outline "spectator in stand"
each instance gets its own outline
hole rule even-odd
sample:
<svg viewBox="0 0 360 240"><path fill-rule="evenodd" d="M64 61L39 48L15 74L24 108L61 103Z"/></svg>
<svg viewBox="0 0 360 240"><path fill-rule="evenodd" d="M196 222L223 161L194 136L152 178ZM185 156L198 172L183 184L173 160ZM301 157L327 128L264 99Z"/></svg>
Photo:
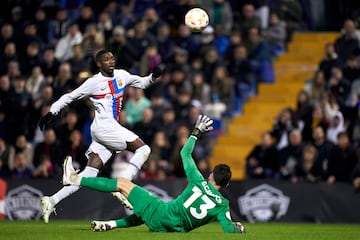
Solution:
<svg viewBox="0 0 360 240"><path fill-rule="evenodd" d="M258 28L250 28L248 34L248 40L244 43L247 50L248 56L253 68L257 71L257 78L261 81L273 81L271 74L272 68L271 60L270 51L268 44L261 38Z"/></svg>
<svg viewBox="0 0 360 240"><path fill-rule="evenodd" d="M40 65L43 73L46 79L47 84L51 84L57 74L60 64L60 63L55 57L55 53L53 48L46 48L42 56Z"/></svg>
<svg viewBox="0 0 360 240"><path fill-rule="evenodd" d="M26 49L26 54L20 60L20 65L21 73L25 75L26 77L30 76L31 73L34 67L40 65L40 48L39 44L35 42L30 42L32 43L29 43Z"/></svg>
<svg viewBox="0 0 360 240"><path fill-rule="evenodd" d="M273 143L272 137L270 132L265 132L262 136L260 144L255 146L246 158L246 170L248 178L258 178L265 179L265 178L269 179L274 178L278 175L280 162L279 164L278 159L278 152L276 148Z"/></svg>
<svg viewBox="0 0 360 240"><path fill-rule="evenodd" d="M272 137L274 137L275 141L276 149L280 150L288 146L288 137L289 133L298 128L298 123L295 117L295 115L294 111L290 108L284 108L280 113L274 124L272 129L271 132Z"/></svg>
<svg viewBox="0 0 360 240"><path fill-rule="evenodd" d="M360 66L357 57L353 56L351 56L347 58L345 66L343 69L343 72L344 78L348 79L350 82L351 83L355 82L353 81L360 78Z"/></svg>
<svg viewBox="0 0 360 240"><path fill-rule="evenodd" d="M20 37L23 33L24 32L25 20L23 12L23 9L19 6L15 6L11 11L11 17L10 22L14 29L14 38L16 39L20 38Z"/></svg>
<svg viewBox="0 0 360 240"><path fill-rule="evenodd" d="M211 92L212 100L216 102L216 98L220 102L224 103L230 108L228 109L232 109L234 102L234 79L230 76L226 66L222 65L218 65L214 71L214 74L211 80ZM213 97L216 96L215 98Z"/></svg>
<svg viewBox="0 0 360 240"><path fill-rule="evenodd" d="M163 62L168 62L173 58L175 49L175 42L171 35L171 29L169 25L167 23L163 22L164 23L159 24L157 28L156 41L158 48L159 53Z"/></svg>
<svg viewBox="0 0 360 240"><path fill-rule="evenodd" d="M313 107L310 101L310 98L308 94L305 90L300 90L297 96L296 107L295 115L296 113L296 118L298 121L299 129L302 130L306 122L307 122L311 121L311 117L313 109Z"/></svg>
<svg viewBox="0 0 360 240"><path fill-rule="evenodd" d="M43 49L44 45L44 44L39 36L38 37L37 31L37 27L34 22L29 22L27 23L26 23L23 35L20 36L16 43L18 49L18 53L20 57L23 57L27 55L27 49L29 45L30 44L34 43L38 46L39 50L39 52Z"/></svg>
<svg viewBox="0 0 360 240"><path fill-rule="evenodd" d="M71 156L73 160L74 167L81 170L85 168L87 164L87 159L85 153L88 147L85 143L84 143L82 134L78 129L74 129L74 130L70 132L69 137L66 141L62 141L63 145L63 150L66 156Z"/></svg>
<svg viewBox="0 0 360 240"><path fill-rule="evenodd" d="M198 49L199 51L201 45L200 38L198 35L192 34L191 30L185 25L181 24L178 28L178 32L177 30L178 35L175 42L176 46L185 49L189 52L190 56L190 60L198 56Z"/></svg>
<svg viewBox="0 0 360 240"><path fill-rule="evenodd" d="M182 148L186 142L187 137L190 133L188 126L184 124L185 125L178 125L177 129L176 130L176 142L172 145L174 146L172 154L172 163L174 167L174 175L177 177L185 177L185 173L183 167L182 160L181 162L180 152Z"/></svg>
<svg viewBox="0 0 360 240"><path fill-rule="evenodd" d="M358 162L357 165L356 165L351 177L353 188L354 186L355 191L359 191L360 189L360 162Z"/></svg>
<svg viewBox="0 0 360 240"><path fill-rule="evenodd" d="M147 8L144 13L143 19L147 24L148 28L148 32L152 34L154 36L156 36L158 27L161 25L163 21L162 20L158 14L157 10L154 8Z"/></svg>
<svg viewBox="0 0 360 240"><path fill-rule="evenodd" d="M302 8L300 2L297 0L279 0L281 1L277 1L277 4L275 8L277 10L275 11L279 13L280 18L284 20L286 24L287 36L287 41L285 42L290 42L292 39L293 33L301 28L302 20Z"/></svg>
<svg viewBox="0 0 360 240"><path fill-rule="evenodd" d="M49 41L48 40L49 22L47 18L46 13L44 9L39 8L39 9L36 10L34 17L34 25L36 26L37 30L37 34L44 45L48 45Z"/></svg>
<svg viewBox="0 0 360 240"><path fill-rule="evenodd" d="M90 69L89 63L86 61L83 49L81 44L74 44L72 47L72 57L66 61L69 63L71 67L71 75L75 77L77 77L78 76L80 72Z"/></svg>
<svg viewBox="0 0 360 240"><path fill-rule="evenodd" d="M26 157L24 153L23 152L19 152L15 154L15 158L14 167L10 172L10 178L15 179L27 179L31 177L32 175L32 170L30 166L28 165Z"/></svg>
<svg viewBox="0 0 360 240"><path fill-rule="evenodd" d="M178 123L175 121L176 115L175 111L173 108L169 107L165 109L163 114L162 117L161 126L159 130L164 131L171 144L172 147L175 145L172 145L175 141L175 134Z"/></svg>
<svg viewBox="0 0 360 240"><path fill-rule="evenodd" d="M359 149L360 147L360 104L358 104L355 117L351 119L348 125L347 129L347 133L349 137L350 141L351 141L355 148Z"/></svg>
<svg viewBox="0 0 360 240"><path fill-rule="evenodd" d="M61 151L58 150L61 149L61 145L58 141L54 130L52 129L48 129L44 131L44 141L36 145L35 149L34 150L34 156L33 163L35 168L37 168L43 164L48 165L44 160L43 154L44 155L51 159L50 160L54 174L61 174L61 168L65 155L66 154Z"/></svg>
<svg viewBox="0 0 360 240"><path fill-rule="evenodd" d="M301 133L298 129L293 129L289 134L289 145L281 150L279 153L280 165L280 178L283 179L291 179L291 178L295 172L296 165L300 163L302 157L303 149L304 148Z"/></svg>
<svg viewBox="0 0 360 240"><path fill-rule="evenodd" d="M264 38L264 40L268 43L270 50L270 54L275 57L285 52L286 30L286 26L285 22L281 21L281 20L276 12L274 12L270 14L269 24L268 28L263 31L262 34Z"/></svg>
<svg viewBox="0 0 360 240"><path fill-rule="evenodd" d="M22 152L24 155L26 159L26 166L29 166L31 169L33 166L33 157L34 151L33 147L28 141L25 136L26 135L19 135L16 140L15 147L15 151L18 152ZM13 168L15 164L14 162L12 163L9 162L10 169L14 169Z"/></svg>
<svg viewBox="0 0 360 240"><path fill-rule="evenodd" d="M141 135L142 140L147 144L150 145L157 129L160 127L159 123L156 123L153 118L153 113L152 109L149 107L143 110L142 115L142 119L138 122L135 123L133 127L135 133L139 135Z"/></svg>
<svg viewBox="0 0 360 240"><path fill-rule="evenodd" d="M330 120L330 125L328 129L327 130L326 138L330 141L335 144L337 144L337 138L338 134L344 131L345 131L344 120L343 114L339 111L334 114L334 115Z"/></svg>
<svg viewBox="0 0 360 240"><path fill-rule="evenodd" d="M54 91L54 98L58 98L63 94L75 88L76 86L75 80L72 75L71 72L71 66L69 63L63 62L59 67L58 73L54 80L52 84Z"/></svg>
<svg viewBox="0 0 360 240"><path fill-rule="evenodd" d="M166 85L166 93L165 97L169 99L170 102L176 101L177 98L181 91L184 90L190 91L190 84L187 79L187 73L183 70L180 68L175 68L170 74L170 80Z"/></svg>
<svg viewBox="0 0 360 240"><path fill-rule="evenodd" d="M212 0L214 1L210 1L204 6L209 16L210 22L210 24L216 28L216 26L221 26L225 35L229 35L231 31L233 28L233 14L230 3L228 1L222 0Z"/></svg>
<svg viewBox="0 0 360 240"><path fill-rule="evenodd" d="M324 95L326 90L326 81L324 72L319 70L320 71L316 71L313 78L305 84L304 90L309 94L311 102L314 104L315 103L320 102Z"/></svg>
<svg viewBox="0 0 360 240"><path fill-rule="evenodd" d="M116 61L116 67L127 69L127 70L131 68L132 65L135 61L135 51L132 47L127 44L127 39L125 29L121 26L116 26L113 31L113 34L111 39L109 43L109 47L110 51L114 53L115 56L121 56Z"/></svg>
<svg viewBox="0 0 360 240"><path fill-rule="evenodd" d="M9 106L8 110L10 110L6 113L7 119L7 136L8 140L11 144L15 144L16 138L19 134L24 134L28 137L32 137L32 132L31 116L33 107L32 104L32 100L31 95L26 92L25 89L26 79L21 76L16 78L15 78L13 83L14 87L14 91L10 94L9 99Z"/></svg>
<svg viewBox="0 0 360 240"><path fill-rule="evenodd" d="M97 26L94 22L90 24L86 25L85 31L83 34L83 38L81 42L81 45L85 58L90 59L92 59L94 54L95 53L100 50L104 48L105 44L105 41L103 33L97 30Z"/></svg>
<svg viewBox="0 0 360 240"><path fill-rule="evenodd" d="M232 60L228 66L228 70L230 75L234 80L235 88L235 111L241 111L242 104L246 102L249 96L252 89L256 84L256 75L253 69L251 62L248 58L247 50L245 46L240 45L234 49L234 53L232 59ZM257 91L254 88L253 91ZM228 86L231 87L231 85Z"/></svg>
<svg viewBox="0 0 360 240"><path fill-rule="evenodd" d="M22 75L21 72L20 67L20 63L17 61L13 60L9 62L8 67L8 75L10 79L10 80L12 83L14 82L16 78L18 78Z"/></svg>
<svg viewBox="0 0 360 240"><path fill-rule="evenodd" d="M316 148L317 152L317 161L318 161L317 165L321 166L321 178L324 180L326 177L325 173L326 175L327 169L329 156L334 144L326 139L324 129L319 126L313 129L312 138L312 143L315 148Z"/></svg>
<svg viewBox="0 0 360 240"><path fill-rule="evenodd" d="M4 138L6 135L6 131L7 115L9 112L10 103L9 100L13 90L10 81L9 77L7 75L4 75L0 76L0 138Z"/></svg>
<svg viewBox="0 0 360 240"><path fill-rule="evenodd" d="M86 29L88 25L92 24L96 21L94 21L93 13L93 9L89 6L88 6L85 5L80 8L80 15L75 21L78 26L81 33L84 34Z"/></svg>
<svg viewBox="0 0 360 240"><path fill-rule="evenodd" d="M341 66L341 63L339 57L338 59L338 55L335 50L334 44L330 43L327 43L325 47L325 53L324 57L320 63L319 66L319 70L322 71L326 80L326 82L329 80L332 74L331 71L332 68L336 66Z"/></svg>
<svg viewBox="0 0 360 240"><path fill-rule="evenodd" d="M214 94L210 97L213 99L209 103L204 105L203 109L203 113L213 119L221 120L223 115L226 111L227 109L227 105L219 100L219 99L218 95Z"/></svg>
<svg viewBox="0 0 360 240"><path fill-rule="evenodd" d="M333 118L338 111L340 111L340 107L332 93L331 93L328 91L327 90L324 94L320 103L324 109L325 118L329 120Z"/></svg>
<svg viewBox="0 0 360 240"><path fill-rule="evenodd" d="M33 171L33 177L38 178L49 178L53 176L54 172L54 167L51 161L51 160L50 156L46 155L42 155L41 157L40 155L40 163Z"/></svg>
<svg viewBox="0 0 360 240"><path fill-rule="evenodd" d="M18 61L18 57L17 53L16 44L13 42L7 42L4 47L4 49L0 57L0 74L6 74L8 71L8 66L10 62L14 61Z"/></svg>
<svg viewBox="0 0 360 240"><path fill-rule="evenodd" d="M159 66L161 62L161 58L158 52L158 50L156 46L154 45L149 45L146 49L140 60L140 65L139 69L140 75L146 75L150 73L151 73L154 68Z"/></svg>
<svg viewBox="0 0 360 240"><path fill-rule="evenodd" d="M45 84L45 78L41 70L41 68L38 64L37 66L34 66L32 70L32 73L28 79L27 79L25 88L26 88L27 93L31 94L33 100L34 99L35 100L41 97L41 93L42 89Z"/></svg>
<svg viewBox="0 0 360 240"><path fill-rule="evenodd" d="M64 37L67 33L68 26L70 25L70 21L68 19L68 14L66 9L64 9L60 8L56 13L55 19L54 19L49 22L48 33L48 39L50 46L54 46L57 45L59 40Z"/></svg>
<svg viewBox="0 0 360 240"><path fill-rule="evenodd" d="M321 165L317 164L319 163L317 159L317 151L315 147L310 144L306 145L305 145L302 153L302 157L295 167L295 171L293 176L291 180L294 183L302 181L313 183L317 182L322 179L321 178Z"/></svg>
<svg viewBox="0 0 360 240"><path fill-rule="evenodd" d="M332 76L329 81L329 89L331 93L332 93L340 107L341 108L346 105L345 104L348 96L350 92L350 88L351 86L349 80L343 77L343 73L340 67L333 67L332 72Z"/></svg>
<svg viewBox="0 0 360 240"><path fill-rule="evenodd" d="M3 52L6 44L9 42L14 42L13 33L14 35L14 30L11 24L7 23L4 23L1 28L0 43L0 52Z"/></svg>
<svg viewBox="0 0 360 240"><path fill-rule="evenodd" d="M157 44L154 36L147 32L148 28L146 21L142 20L137 22L134 27L130 32L132 34L128 34L128 39L126 47L128 47L132 50L133 59L136 63L134 65L138 67L141 57L145 51L148 46Z"/></svg>
<svg viewBox="0 0 360 240"><path fill-rule="evenodd" d="M170 163L171 155L171 148L169 140L167 137L165 132L160 130L155 133L153 140L151 144L151 148L152 150L150 155L149 158L156 159L159 166L163 167L167 172L171 172L173 167L171 161Z"/></svg>
<svg viewBox="0 0 360 240"><path fill-rule="evenodd" d="M256 15L254 5L253 6L250 2L249 4L245 4L242 9L242 17L240 21L240 22L234 24L239 26L242 34L242 36L245 40L246 39L248 38L248 34L250 29L253 28L261 29L261 19Z"/></svg>
<svg viewBox="0 0 360 240"><path fill-rule="evenodd" d="M134 93L133 98L129 99L126 103L124 108L126 112L126 120L129 125L132 126L136 123L141 121L142 119L142 114L145 109L150 107L151 106L151 102L148 98L144 96L144 90L139 88L135 88L136 89L133 89Z"/></svg>
<svg viewBox="0 0 360 240"><path fill-rule="evenodd" d="M105 42L105 46L107 46L111 38L114 25L110 16L109 12L105 11L102 11L99 15L98 19L97 28L100 33L104 36Z"/></svg>
<svg viewBox="0 0 360 240"><path fill-rule="evenodd" d="M312 112L312 116L310 120L310 121L304 123L304 127L302 131L303 140L306 142L310 141L312 136L313 129L319 126L323 128L326 131L330 125L328 120L326 119L324 111L324 109L319 103L315 105Z"/></svg>
<svg viewBox="0 0 360 240"><path fill-rule="evenodd" d="M353 21L349 19L345 21L344 26L341 37L338 38L335 42L335 49L337 53L342 64L344 64L349 57L352 56L359 56L360 52L360 43L355 31L356 31L355 25L354 21Z"/></svg>
<svg viewBox="0 0 360 240"><path fill-rule="evenodd" d="M13 167L14 160L15 156L15 149L12 145L8 143L2 138L0 138L0 161L1 167L0 167L3 173L4 174L6 175Z"/></svg>
<svg viewBox="0 0 360 240"><path fill-rule="evenodd" d="M202 70L204 75L204 81L210 84L211 82L212 77L214 76L214 72L217 67L218 66L222 64L221 58L220 57L216 49L217 48L210 47L205 54L204 59Z"/></svg>
<svg viewBox="0 0 360 240"><path fill-rule="evenodd" d="M187 50L180 48L176 48L175 52L174 50L174 55L172 60L171 63L167 64L168 71L171 72L177 69L181 69L182 70L186 73L186 72L197 71L196 69L191 69L190 65L189 64L189 54Z"/></svg>
<svg viewBox="0 0 360 240"><path fill-rule="evenodd" d="M153 120L159 123L161 121L163 114L166 109L170 107L170 103L163 97L162 92L158 91L154 91L151 95L151 108L153 112Z"/></svg>
<svg viewBox="0 0 360 240"><path fill-rule="evenodd" d="M71 58L72 56L72 46L76 44L80 44L82 42L83 38L82 34L79 30L79 26L75 23L71 23L68 27L66 35L59 39L58 43L56 44L55 51L55 57L60 61L65 61Z"/></svg>
<svg viewBox="0 0 360 240"><path fill-rule="evenodd" d="M191 79L192 85L192 99L200 101L202 105L203 104L204 105L210 102L210 94L211 90L210 85L205 82L203 74L199 72L193 74Z"/></svg>
<svg viewBox="0 0 360 240"><path fill-rule="evenodd" d="M237 30L233 30L230 35L229 38L229 45L227 49L227 51L224 57L224 61L226 65L228 65L233 61L235 49L239 46L243 44L241 33L241 32Z"/></svg>
<svg viewBox="0 0 360 240"><path fill-rule="evenodd" d="M330 153L328 164L328 170L327 174L328 174L327 182L330 184L337 182L351 182L351 175L354 170L358 160L356 153L353 147L351 146L348 135L344 132L338 133L338 142L336 146L334 146Z"/></svg>
<svg viewBox="0 0 360 240"><path fill-rule="evenodd" d="M67 145L69 142L71 133L76 130L80 130L80 126L78 124L78 113L73 110L68 110L64 116L64 120L60 125L55 127L54 129L58 140L59 142Z"/></svg>
<svg viewBox="0 0 360 240"><path fill-rule="evenodd" d="M183 122L185 122L187 118L189 115L190 108L192 107L191 100L191 91L189 90L183 89L178 93L178 97L173 101L172 105L175 111L176 115L176 121Z"/></svg>

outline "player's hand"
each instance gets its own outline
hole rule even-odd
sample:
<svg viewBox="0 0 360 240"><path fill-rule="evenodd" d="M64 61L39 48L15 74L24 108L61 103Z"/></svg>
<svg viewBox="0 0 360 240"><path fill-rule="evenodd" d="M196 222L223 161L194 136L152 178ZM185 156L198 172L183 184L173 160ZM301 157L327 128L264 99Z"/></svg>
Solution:
<svg viewBox="0 0 360 240"><path fill-rule="evenodd" d="M196 129L200 129L198 130L203 133L206 132L210 131L214 128L212 126L213 120L211 120L208 116L204 115L199 115L196 122L195 127Z"/></svg>
<svg viewBox="0 0 360 240"><path fill-rule="evenodd" d="M245 232L245 228L240 222L236 221L238 222L233 222L234 225L240 233L245 233L246 231Z"/></svg>
<svg viewBox="0 0 360 240"><path fill-rule="evenodd" d="M54 116L51 112L48 112L48 113L40 118L39 123L39 127L42 132L44 130L46 125L51 122Z"/></svg>
<svg viewBox="0 0 360 240"><path fill-rule="evenodd" d="M162 69L158 67L155 67L152 72L152 80L154 81L159 77L162 75Z"/></svg>

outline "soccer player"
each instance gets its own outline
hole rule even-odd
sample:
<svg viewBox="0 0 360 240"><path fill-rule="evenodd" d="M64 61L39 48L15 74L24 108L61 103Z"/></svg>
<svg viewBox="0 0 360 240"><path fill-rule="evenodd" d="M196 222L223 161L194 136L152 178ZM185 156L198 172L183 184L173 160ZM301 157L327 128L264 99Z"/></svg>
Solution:
<svg viewBox="0 0 360 240"><path fill-rule="evenodd" d="M66 157L64 165L63 184L69 184L91 188L99 191L108 192L120 191L130 202L133 206L134 214L118 220L102 221L93 221L91 225L94 231L105 231L117 228L122 228L141 225L145 223L152 231L167 232L187 232L213 221L218 220L226 233L243 233L245 230L240 222L232 222L229 210L229 202L221 194L219 190L228 186L231 175L230 168L224 164L217 165L206 181L197 168L192 156L192 152L197 139L200 133L212 130L212 120L206 116L199 115L194 130L181 151L181 156L185 172L189 182L185 189L176 199L169 202L164 202L143 188L133 183L128 179L124 178L115 179L101 178L94 178L84 177L77 174L72 165L72 161L71 157Z"/></svg>
<svg viewBox="0 0 360 240"><path fill-rule="evenodd" d="M143 89L151 85L155 80L161 76L161 69L157 68L150 75L143 77L132 75L125 70L115 69L115 58L111 52L105 50L101 50L95 55L95 60L100 72L91 77L76 89L69 93L65 94L50 107L50 111L40 119L39 124L40 129L43 130L46 126L60 111L74 100L83 98L89 96L95 108L95 116L91 126L92 141L86 153L88 160L86 168L79 174L80 176L95 177L103 166L109 159L114 151L128 150L134 153L127 168L123 173L123 177L129 179L133 178L147 159L151 150L138 136L118 123L118 117L121 109L124 90L126 86L130 86ZM52 196L46 196L41 199L42 209L42 217L45 223L48 223L50 214L55 210L55 205L65 198L78 190L79 186L65 186ZM128 208L132 207L125 197L118 192L113 194Z"/></svg>

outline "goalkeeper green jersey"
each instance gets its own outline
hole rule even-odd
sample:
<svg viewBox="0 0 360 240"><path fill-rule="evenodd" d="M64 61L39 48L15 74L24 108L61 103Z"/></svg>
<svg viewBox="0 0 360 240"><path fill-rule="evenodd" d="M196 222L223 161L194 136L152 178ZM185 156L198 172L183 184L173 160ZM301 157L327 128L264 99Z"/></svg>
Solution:
<svg viewBox="0 0 360 240"><path fill-rule="evenodd" d="M165 203L156 197L150 195L146 190L139 187L133 189L129 195L129 200L133 203L135 214L139 216L149 227L152 231L172 231L187 232L210 222L219 221L224 231L229 233L238 231L233 224L230 216L229 207L229 203L213 185L203 178L192 157L192 153L197 137L191 136L187 141L182 150L181 155L185 172L188 179L188 185L176 199Z"/></svg>

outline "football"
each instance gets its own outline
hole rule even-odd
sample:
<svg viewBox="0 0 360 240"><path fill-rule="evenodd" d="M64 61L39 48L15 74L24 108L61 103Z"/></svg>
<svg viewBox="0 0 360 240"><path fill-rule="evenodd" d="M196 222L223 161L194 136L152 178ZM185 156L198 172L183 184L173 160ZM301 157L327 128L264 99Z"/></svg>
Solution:
<svg viewBox="0 0 360 240"><path fill-rule="evenodd" d="M186 13L185 18L185 23L188 28L190 28L191 31L196 32L200 32L208 26L209 22L209 17L206 11L200 8L192 8Z"/></svg>

